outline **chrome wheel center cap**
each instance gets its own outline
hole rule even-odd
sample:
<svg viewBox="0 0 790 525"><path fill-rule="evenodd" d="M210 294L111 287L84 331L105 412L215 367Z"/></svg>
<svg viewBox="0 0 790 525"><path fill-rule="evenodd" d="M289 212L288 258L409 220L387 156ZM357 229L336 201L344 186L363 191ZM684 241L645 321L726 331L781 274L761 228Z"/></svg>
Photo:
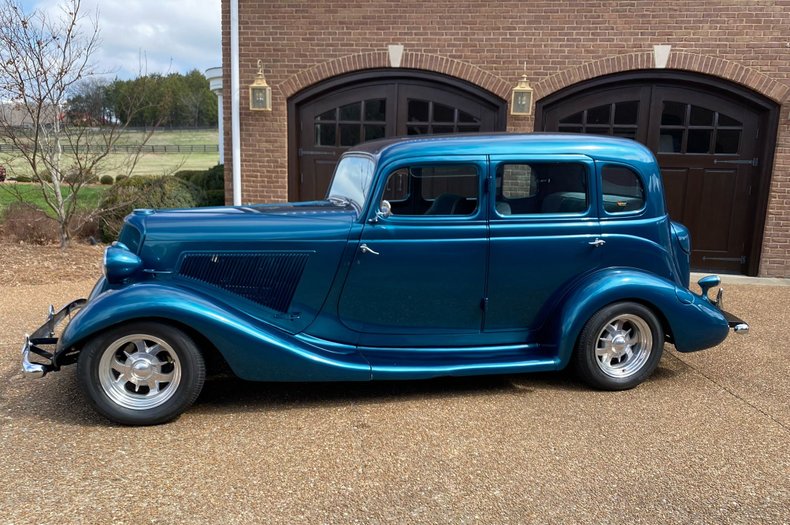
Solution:
<svg viewBox="0 0 790 525"><path fill-rule="evenodd" d="M627 346L626 338L621 334L619 334L612 339L612 347L618 354L622 354L625 350Z"/></svg>
<svg viewBox="0 0 790 525"><path fill-rule="evenodd" d="M141 380L145 380L151 377L155 370L155 366L152 362L145 358L137 358L131 365L132 373L135 379Z"/></svg>

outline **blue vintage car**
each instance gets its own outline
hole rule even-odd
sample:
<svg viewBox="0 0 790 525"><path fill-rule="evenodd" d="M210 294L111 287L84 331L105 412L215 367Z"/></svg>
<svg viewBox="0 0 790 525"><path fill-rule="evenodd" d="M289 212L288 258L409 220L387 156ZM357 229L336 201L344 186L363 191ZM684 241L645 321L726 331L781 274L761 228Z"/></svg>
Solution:
<svg viewBox="0 0 790 525"><path fill-rule="evenodd" d="M208 363L226 365L240 378L259 381L370 381L559 370L571 364L592 387L611 390L630 389L645 380L657 366L666 341L683 353L717 346L730 331L747 332L748 324L721 310L721 289L714 300L707 293L720 282L714 275L701 280L702 295L689 291L689 234L667 216L659 169L652 153L635 141L595 136L548 134L502 134L374 141L351 149L339 160L326 200L316 202L175 210L138 210L129 216L117 242L106 250L103 275L88 298L75 301L56 313L23 344L23 370L36 377L76 361L79 381L93 406L111 420L125 424L156 424L181 414L200 394ZM60 338L55 338L57 323L71 317Z"/></svg>

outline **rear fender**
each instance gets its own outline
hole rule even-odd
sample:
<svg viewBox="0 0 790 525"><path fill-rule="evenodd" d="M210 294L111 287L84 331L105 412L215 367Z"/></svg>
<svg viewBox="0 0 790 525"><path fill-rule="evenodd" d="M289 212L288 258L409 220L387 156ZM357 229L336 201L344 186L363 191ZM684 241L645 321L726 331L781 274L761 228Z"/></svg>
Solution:
<svg viewBox="0 0 790 525"><path fill-rule="evenodd" d="M161 283L145 283L107 291L96 296L76 315L63 332L59 345L59 353L81 347L88 339L105 330L133 320L155 318L185 324L198 332L217 348L235 374L244 379L264 381L345 381L370 380L370 366L354 348L326 348L304 341L214 299L196 292Z"/></svg>
<svg viewBox="0 0 790 525"><path fill-rule="evenodd" d="M717 345L728 335L728 324L722 313L713 305L699 296L667 280L651 274L631 269L607 269L590 275L583 280L565 298L559 306L553 322L548 326L545 340L556 342L561 367L566 366L571 358L578 338L585 324L597 311L610 304L623 301L638 302L652 309L666 324L664 328L672 337L673 343L679 351L686 352L699 350Z"/></svg>

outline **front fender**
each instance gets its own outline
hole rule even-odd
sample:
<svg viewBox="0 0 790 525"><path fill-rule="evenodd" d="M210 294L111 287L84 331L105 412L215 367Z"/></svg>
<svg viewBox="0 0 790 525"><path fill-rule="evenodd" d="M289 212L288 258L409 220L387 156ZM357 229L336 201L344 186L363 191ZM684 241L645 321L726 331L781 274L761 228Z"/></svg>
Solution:
<svg viewBox="0 0 790 525"><path fill-rule="evenodd" d="M152 318L173 321L190 327L200 333L219 350L235 374L244 379L266 381L342 381L371 380L370 366L356 350L336 350L320 347L298 339L245 313L197 292L162 283L141 283L119 289L106 291L97 295L77 314L64 331L60 340L60 351L77 348L94 335L109 328L129 321Z"/></svg>
<svg viewBox="0 0 790 525"><path fill-rule="evenodd" d="M702 297L676 285L672 282L652 274L630 269L607 269L589 275L566 296L559 307L553 323L549 325L547 338L557 343L560 366L565 367L570 359L577 340L586 322L600 309L615 302L626 301L638 302L652 308L665 320L675 346L679 351L688 352L716 346L727 337L728 324L721 311Z"/></svg>

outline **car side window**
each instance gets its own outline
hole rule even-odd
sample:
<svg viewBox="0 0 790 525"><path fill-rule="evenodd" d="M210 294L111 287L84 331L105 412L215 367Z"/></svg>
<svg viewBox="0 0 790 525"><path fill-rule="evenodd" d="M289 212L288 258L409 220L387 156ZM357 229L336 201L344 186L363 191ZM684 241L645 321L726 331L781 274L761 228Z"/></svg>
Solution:
<svg viewBox="0 0 790 525"><path fill-rule="evenodd" d="M421 215L432 216L455 215L461 216L474 214L477 210L479 201L479 174L476 165L460 164L449 164L445 165L419 166L406 167L395 170L389 175L386 183L383 199L390 203L392 216L417 216Z"/></svg>
<svg viewBox="0 0 790 525"><path fill-rule="evenodd" d="M644 207L645 201L645 192L644 187L638 175L632 170L623 166L607 165L602 168L602 186L603 206L605 211L610 214L638 211Z"/></svg>
<svg viewBox="0 0 790 525"><path fill-rule="evenodd" d="M496 176L496 211L499 216L520 215L565 214L569 213L582 214L589 208L589 190L587 170L583 164L567 162L557 163L545 162L535 163L503 163L498 166Z"/></svg>

